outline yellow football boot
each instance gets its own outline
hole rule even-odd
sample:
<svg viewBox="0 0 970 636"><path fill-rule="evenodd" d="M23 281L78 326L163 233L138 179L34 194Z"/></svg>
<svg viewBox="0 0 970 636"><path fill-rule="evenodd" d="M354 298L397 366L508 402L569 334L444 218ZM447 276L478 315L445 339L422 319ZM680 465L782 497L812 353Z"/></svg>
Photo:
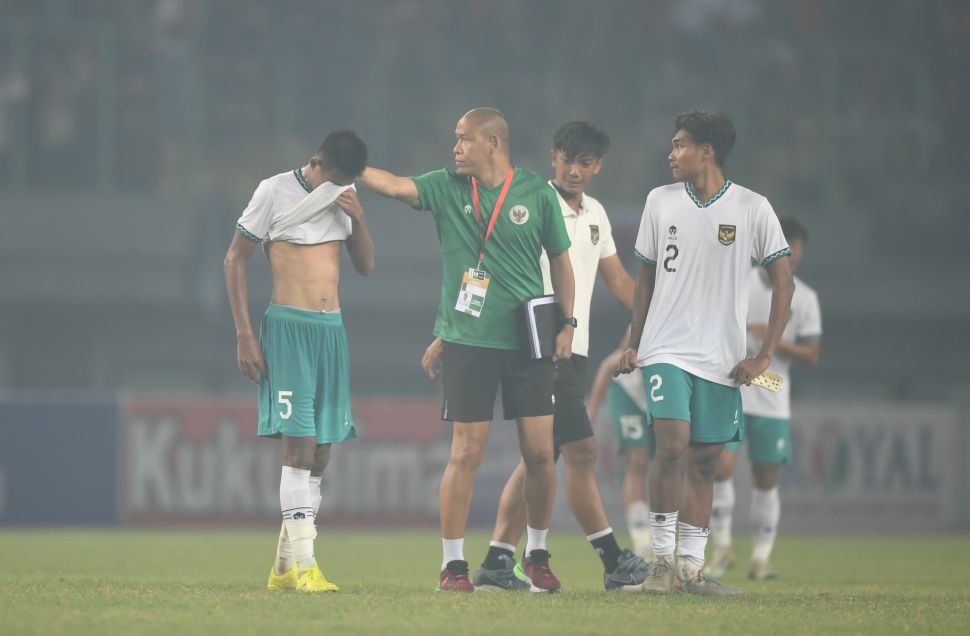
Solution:
<svg viewBox="0 0 970 636"><path fill-rule="evenodd" d="M330 592L339 591L338 586L328 581L318 566L315 565L311 568L301 571L298 576L297 580L296 589L301 592Z"/></svg>
<svg viewBox="0 0 970 636"><path fill-rule="evenodd" d="M271 591L288 590L296 590L298 582L298 574L296 564L290 570L281 574L277 574L274 567L271 568L267 584L267 589Z"/></svg>

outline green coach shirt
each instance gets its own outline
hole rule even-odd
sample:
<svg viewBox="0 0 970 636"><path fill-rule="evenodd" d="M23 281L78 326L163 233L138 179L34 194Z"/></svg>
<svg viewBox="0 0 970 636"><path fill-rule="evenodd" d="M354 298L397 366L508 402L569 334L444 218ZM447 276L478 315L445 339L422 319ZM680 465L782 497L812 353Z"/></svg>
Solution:
<svg viewBox="0 0 970 636"><path fill-rule="evenodd" d="M488 289L481 315L477 318L455 309L464 273L477 266L483 236L504 182L493 188L478 187L482 226L480 231L473 208L470 178L450 169L443 169L412 178L418 190L421 209L430 210L435 218L442 254L442 288L434 334L446 341L487 348L520 349L518 309L524 299L543 295L544 287L540 264L542 249L553 255L568 250L570 242L555 193L545 180L532 172L515 168L512 182L491 234L485 245L482 267L490 277Z"/></svg>

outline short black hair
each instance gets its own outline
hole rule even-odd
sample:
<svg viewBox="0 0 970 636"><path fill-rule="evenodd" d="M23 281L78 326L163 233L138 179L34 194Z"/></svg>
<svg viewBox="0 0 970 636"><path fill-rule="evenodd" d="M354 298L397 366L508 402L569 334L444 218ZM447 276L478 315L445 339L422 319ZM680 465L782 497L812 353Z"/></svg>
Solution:
<svg viewBox="0 0 970 636"><path fill-rule="evenodd" d="M714 151L714 158L718 166L722 166L733 148L736 140L736 131L732 121L722 112L709 112L698 110L693 110L678 114L674 121L674 132L685 130L696 144L710 144Z"/></svg>
<svg viewBox="0 0 970 636"><path fill-rule="evenodd" d="M350 179L354 179L361 175L367 164L367 151L366 144L354 131L343 129L330 133L321 144L316 154L328 168L334 168Z"/></svg>
<svg viewBox="0 0 970 636"><path fill-rule="evenodd" d="M795 240L800 240L806 244L808 240L808 231L799 221L792 217L780 218L780 222L784 236L789 243Z"/></svg>
<svg viewBox="0 0 970 636"><path fill-rule="evenodd" d="M553 150L562 152L568 161L584 155L588 155L598 159L604 156L610 145L610 140L606 133L599 129L589 122L585 121L572 121L563 125L554 133L553 144Z"/></svg>

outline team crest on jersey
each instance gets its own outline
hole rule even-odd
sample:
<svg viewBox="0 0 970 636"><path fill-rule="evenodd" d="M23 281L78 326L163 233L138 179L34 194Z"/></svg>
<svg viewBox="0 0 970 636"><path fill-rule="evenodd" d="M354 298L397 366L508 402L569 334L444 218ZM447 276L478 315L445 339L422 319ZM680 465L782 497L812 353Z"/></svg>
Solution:
<svg viewBox="0 0 970 636"><path fill-rule="evenodd" d="M591 241L593 245L597 245L600 237L599 225L591 225L589 226L591 237Z"/></svg>
<svg viewBox="0 0 970 636"><path fill-rule="evenodd" d="M677 233L677 229L675 225L671 225L668 229L668 237L671 239L676 239Z"/></svg>
<svg viewBox="0 0 970 636"><path fill-rule="evenodd" d="M734 243L736 236L736 225L719 224L718 239L720 243L726 246Z"/></svg>
<svg viewBox="0 0 970 636"><path fill-rule="evenodd" d="M511 221L517 225L521 225L527 222L529 218L529 211L524 205L516 205L511 208L509 214Z"/></svg>
<svg viewBox="0 0 970 636"><path fill-rule="evenodd" d="M473 210L472 205L468 204L467 203L464 207L464 212L467 216L471 214Z"/></svg>

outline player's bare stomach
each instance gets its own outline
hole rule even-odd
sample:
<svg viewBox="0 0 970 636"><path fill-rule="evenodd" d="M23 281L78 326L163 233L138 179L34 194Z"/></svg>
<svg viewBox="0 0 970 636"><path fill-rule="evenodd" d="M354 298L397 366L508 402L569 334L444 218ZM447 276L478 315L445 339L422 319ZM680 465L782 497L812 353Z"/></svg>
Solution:
<svg viewBox="0 0 970 636"><path fill-rule="evenodd" d="M333 311L340 307L338 291L340 268L340 253L342 240L313 245L301 245L285 242L273 242L268 245L267 252L273 279L273 290L272 301L277 304L315 311Z"/></svg>

